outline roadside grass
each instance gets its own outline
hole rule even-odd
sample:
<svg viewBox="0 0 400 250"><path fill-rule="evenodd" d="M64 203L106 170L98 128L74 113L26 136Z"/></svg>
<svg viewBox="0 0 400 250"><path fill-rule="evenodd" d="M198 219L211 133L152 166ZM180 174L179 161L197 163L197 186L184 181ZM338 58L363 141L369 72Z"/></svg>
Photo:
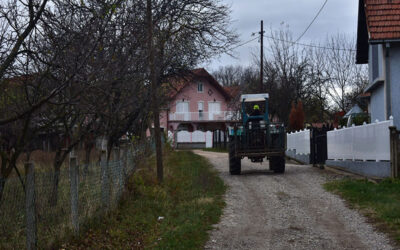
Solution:
<svg viewBox="0 0 400 250"><path fill-rule="evenodd" d="M228 153L228 149L220 148L205 148L201 150L211 152L225 153Z"/></svg>
<svg viewBox="0 0 400 250"><path fill-rule="evenodd" d="M372 220L377 228L387 233L396 240L398 245L400 242L400 179L388 179L384 180L379 183L374 183L367 180L357 180L347 179L345 180L340 180L327 183L324 185L325 189L334 193L341 195L344 199L348 201L351 207L358 209L365 215Z"/></svg>
<svg viewBox="0 0 400 250"><path fill-rule="evenodd" d="M164 169L164 184L157 184L154 157L143 163L130 180L124 197L118 208L100 221L92 220L88 233L66 245L60 247L69 249L140 249L144 248L159 249L202 249L208 238L208 230L212 229L212 225L218 222L225 204L222 197L226 189L225 185L206 159L189 151L170 151L165 154Z"/></svg>

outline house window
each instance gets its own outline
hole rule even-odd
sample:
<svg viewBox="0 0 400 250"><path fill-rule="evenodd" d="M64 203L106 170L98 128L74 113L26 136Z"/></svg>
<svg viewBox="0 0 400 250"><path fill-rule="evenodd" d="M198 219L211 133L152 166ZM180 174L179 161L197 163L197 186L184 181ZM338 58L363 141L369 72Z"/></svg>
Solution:
<svg viewBox="0 0 400 250"><path fill-rule="evenodd" d="M199 93L203 93L203 83L202 82L198 82L198 91Z"/></svg>
<svg viewBox="0 0 400 250"><path fill-rule="evenodd" d="M199 120L202 120L203 119L204 103L205 102L202 101L198 102L198 106Z"/></svg>

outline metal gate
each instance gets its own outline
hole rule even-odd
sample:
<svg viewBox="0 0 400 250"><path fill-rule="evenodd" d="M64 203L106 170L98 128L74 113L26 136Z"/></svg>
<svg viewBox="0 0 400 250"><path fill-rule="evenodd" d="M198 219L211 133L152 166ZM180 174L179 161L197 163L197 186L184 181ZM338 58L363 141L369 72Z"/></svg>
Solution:
<svg viewBox="0 0 400 250"><path fill-rule="evenodd" d="M221 130L217 130L213 131L213 148L227 149L228 144L227 143L227 131Z"/></svg>
<svg viewBox="0 0 400 250"><path fill-rule="evenodd" d="M327 159L327 131L330 130L324 127L322 128L312 128L311 131L310 136L311 134L310 143L310 163L314 165L323 165Z"/></svg>

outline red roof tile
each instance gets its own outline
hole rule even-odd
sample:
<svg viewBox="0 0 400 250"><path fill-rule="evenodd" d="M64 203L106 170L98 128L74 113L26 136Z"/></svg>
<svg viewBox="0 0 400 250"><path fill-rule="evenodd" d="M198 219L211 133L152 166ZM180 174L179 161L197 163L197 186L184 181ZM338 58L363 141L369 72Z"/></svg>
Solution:
<svg viewBox="0 0 400 250"><path fill-rule="evenodd" d="M368 31L370 40L400 39L400 0L364 0Z"/></svg>

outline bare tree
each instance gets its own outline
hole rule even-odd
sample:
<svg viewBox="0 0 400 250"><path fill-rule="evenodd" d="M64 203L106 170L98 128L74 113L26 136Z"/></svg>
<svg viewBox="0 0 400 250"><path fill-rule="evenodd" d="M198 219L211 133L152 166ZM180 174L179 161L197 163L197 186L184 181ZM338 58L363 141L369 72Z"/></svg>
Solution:
<svg viewBox="0 0 400 250"><path fill-rule="evenodd" d="M224 52L228 52L232 44L236 42L237 37L232 30L229 29L229 8L220 1L210 0L201 0L197 1L189 0L172 1L158 0L147 0L147 28L151 29L148 33L148 42L147 42L149 69L149 79L152 87L153 101L153 108L154 126L156 146L158 180L162 182L162 161L161 138L159 120L159 113L158 97L163 96L160 90L160 86L164 82L171 76L181 72L185 71L217 54Z"/></svg>
<svg viewBox="0 0 400 250"><path fill-rule="evenodd" d="M328 38L326 46L333 49L327 50L326 51L327 62L325 72L327 79L327 93L334 104L342 111L346 111L349 109L349 105L345 98L355 88L362 89L361 85L365 84L364 77L365 68L366 67L354 64L355 52L355 39L339 33L338 35Z"/></svg>
<svg viewBox="0 0 400 250"><path fill-rule="evenodd" d="M31 33L37 26L40 20L48 2L48 0L34 1L36 0L27 0L25 1L21 0L19 1L9 1L0 3L0 75L0 79L2 79L17 58L22 54L26 53L22 47L27 38L31 35Z"/></svg>
<svg viewBox="0 0 400 250"><path fill-rule="evenodd" d="M212 73L212 74L219 82L221 84L224 86L238 86L242 84L243 84L243 79L244 71L243 67L239 65L237 66L230 65L228 66L222 67L222 66L217 70Z"/></svg>

